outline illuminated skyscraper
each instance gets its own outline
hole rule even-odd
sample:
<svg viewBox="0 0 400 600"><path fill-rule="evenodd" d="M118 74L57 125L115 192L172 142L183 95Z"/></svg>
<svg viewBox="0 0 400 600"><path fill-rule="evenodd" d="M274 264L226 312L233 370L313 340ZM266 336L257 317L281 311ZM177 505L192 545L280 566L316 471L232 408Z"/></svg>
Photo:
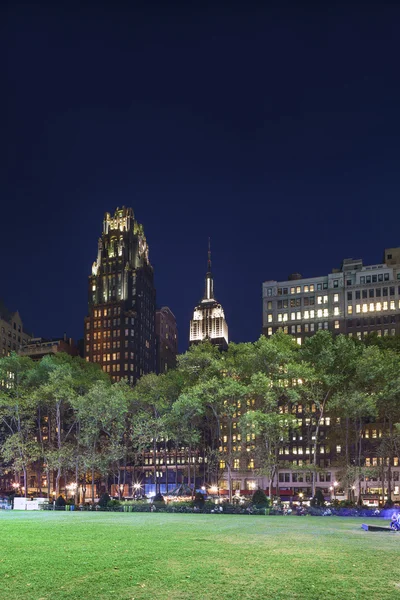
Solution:
<svg viewBox="0 0 400 600"><path fill-rule="evenodd" d="M206 275L204 296L199 305L195 307L193 318L190 323L190 344L194 344L206 340L208 340L222 349L226 349L228 345L228 327L222 306L217 301L214 296L214 289L213 278L211 270L211 252L209 243L208 256L208 267Z"/></svg>
<svg viewBox="0 0 400 600"><path fill-rule="evenodd" d="M155 300L156 295L153 279L153 269L149 261L147 243L142 225L135 220L133 210L128 208L117 209L112 217L108 212L104 216L102 237L99 239L97 259L92 265L92 274L89 278L89 315L85 320L85 356L87 361L96 362L117 381L123 378L133 384L141 375L155 371L156 367Z"/></svg>

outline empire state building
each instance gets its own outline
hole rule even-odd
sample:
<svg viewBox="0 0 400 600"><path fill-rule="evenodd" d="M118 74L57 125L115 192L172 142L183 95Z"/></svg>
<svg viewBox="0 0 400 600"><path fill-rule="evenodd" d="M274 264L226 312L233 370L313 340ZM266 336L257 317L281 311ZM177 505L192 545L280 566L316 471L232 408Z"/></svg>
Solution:
<svg viewBox="0 0 400 600"><path fill-rule="evenodd" d="M228 345L228 326L226 322L223 308L217 301L214 296L214 291L213 278L211 270L211 253L209 244L208 255L208 267L205 280L205 292L200 304L195 307L193 317L190 323L190 345L198 343L205 340L209 341L223 350L227 349Z"/></svg>

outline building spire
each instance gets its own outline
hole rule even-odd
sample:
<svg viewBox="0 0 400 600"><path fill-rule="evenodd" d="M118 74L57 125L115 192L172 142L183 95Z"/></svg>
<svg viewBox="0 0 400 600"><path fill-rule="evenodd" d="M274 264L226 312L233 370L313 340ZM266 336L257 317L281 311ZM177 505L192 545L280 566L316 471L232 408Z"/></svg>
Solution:
<svg viewBox="0 0 400 600"><path fill-rule="evenodd" d="M210 236L208 239L208 253L207 270L205 284L205 292L204 296L203 301L213 300L214 298L213 283L213 279L211 271L211 247Z"/></svg>

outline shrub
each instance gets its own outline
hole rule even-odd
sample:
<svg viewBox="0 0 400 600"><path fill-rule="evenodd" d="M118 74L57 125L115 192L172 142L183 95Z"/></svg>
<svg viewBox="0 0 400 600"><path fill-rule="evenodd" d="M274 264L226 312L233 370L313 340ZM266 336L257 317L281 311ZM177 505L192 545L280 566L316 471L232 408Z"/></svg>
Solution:
<svg viewBox="0 0 400 600"><path fill-rule="evenodd" d="M99 507L102 508L107 508L109 503L111 500L111 499L108 493L104 493L100 498L98 504Z"/></svg>
<svg viewBox="0 0 400 600"><path fill-rule="evenodd" d="M253 503L256 508L264 508L269 506L269 500L265 493L262 489L258 488L253 495L252 500Z"/></svg>
<svg viewBox="0 0 400 600"><path fill-rule="evenodd" d="M111 498L107 504L107 508L110 509L115 509L120 507L121 506L121 502L118 500L113 500Z"/></svg>
<svg viewBox="0 0 400 600"><path fill-rule="evenodd" d="M64 507L66 506L66 502L63 496L61 495L59 495L59 496L55 502L55 506L58 507Z"/></svg>

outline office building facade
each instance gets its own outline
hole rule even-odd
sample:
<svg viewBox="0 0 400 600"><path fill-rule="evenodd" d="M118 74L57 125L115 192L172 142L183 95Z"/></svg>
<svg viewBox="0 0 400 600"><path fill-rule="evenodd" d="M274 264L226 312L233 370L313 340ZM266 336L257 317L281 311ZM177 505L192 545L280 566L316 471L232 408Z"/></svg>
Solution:
<svg viewBox="0 0 400 600"><path fill-rule="evenodd" d="M132 384L142 375L156 370L155 292L153 269L149 261L148 248L143 226L136 221L132 208L117 208L113 216L106 212L103 223L103 231L98 243L98 253L89 278L89 313L85 320L84 351L86 360L100 364L102 369L110 375L115 382L123 378Z"/></svg>
<svg viewBox="0 0 400 600"><path fill-rule="evenodd" d="M24 331L23 323L18 311L12 312L9 311L2 301L0 301L0 357L8 356L13 352L18 352L22 346L26 345L31 338L31 335Z"/></svg>
<svg viewBox="0 0 400 600"><path fill-rule="evenodd" d="M329 330L336 334L341 333L361 339L369 333L375 332L379 336L395 335L400 334L400 248L385 249L383 263L371 265L364 265L362 259L344 259L340 269L334 269L331 274L310 278L304 278L298 273L293 274L285 281L270 280L263 283L263 334L269 337L278 331L282 331L295 337L299 343L317 331L323 329Z"/></svg>

